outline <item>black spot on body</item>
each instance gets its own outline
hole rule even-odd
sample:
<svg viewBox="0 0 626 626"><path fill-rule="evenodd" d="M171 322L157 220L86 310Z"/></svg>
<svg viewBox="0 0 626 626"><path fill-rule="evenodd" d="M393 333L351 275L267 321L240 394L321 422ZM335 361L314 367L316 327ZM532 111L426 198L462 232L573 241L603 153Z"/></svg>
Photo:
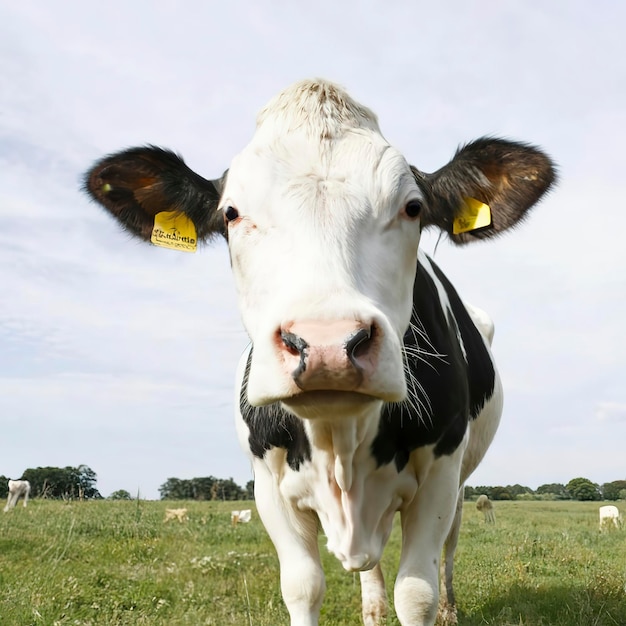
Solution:
<svg viewBox="0 0 626 626"><path fill-rule="evenodd" d="M413 332L410 327L404 338L407 365L419 384L418 393L409 382L409 402L384 405L377 435L372 445L372 451L379 465L394 461L399 471L405 466L413 449L426 445L435 445L434 451L437 456L453 453L463 439L469 419L476 418L486 400L494 393L495 373L491 358L478 331L453 287L433 262L435 273L445 290L452 310L445 311L442 307L435 282L419 263L414 288L414 307L411 323L422 332ZM467 354L466 362L457 334L457 327Z"/></svg>
<svg viewBox="0 0 626 626"><path fill-rule="evenodd" d="M431 262L436 275L446 290L455 320L460 332L467 356L467 375L470 398L469 416L473 419L477 417L486 402L493 394L495 382L495 372L492 359L485 346L483 338L466 309L456 291L447 278L435 264Z"/></svg>
<svg viewBox="0 0 626 626"><path fill-rule="evenodd" d="M249 442L251 452L259 458L263 458L266 451L274 447L282 448L287 450L287 462L291 469L297 471L303 461L311 459L311 446L303 425L302 421L289 413L278 403L260 407L255 407L250 404L247 398L247 386L252 354L251 350L248 359L240 393L240 407L243 418L250 431Z"/></svg>

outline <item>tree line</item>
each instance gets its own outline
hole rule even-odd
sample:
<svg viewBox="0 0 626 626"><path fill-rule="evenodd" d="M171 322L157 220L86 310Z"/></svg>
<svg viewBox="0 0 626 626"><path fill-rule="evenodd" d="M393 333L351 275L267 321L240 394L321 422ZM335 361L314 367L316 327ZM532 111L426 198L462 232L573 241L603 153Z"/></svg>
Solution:
<svg viewBox="0 0 626 626"><path fill-rule="evenodd" d="M101 499L101 495L96 488L97 476L93 470L85 464L77 467L67 466L63 468L53 467L38 467L25 470L20 479L29 481L31 488L30 497L36 497L54 499L72 500ZM0 475L0 498L6 498L8 493L8 480L6 476Z"/></svg>
<svg viewBox="0 0 626 626"><path fill-rule="evenodd" d="M161 500L220 500L224 501L241 500L254 500L254 481L250 480L243 488L236 484L232 478L220 479L213 476L199 477L189 479L169 478L159 488Z"/></svg>
<svg viewBox="0 0 626 626"><path fill-rule="evenodd" d="M464 496L466 500L475 500L480 494L485 494L492 500L550 500L609 501L626 500L626 480L617 480L599 485L586 478L580 477L570 480L567 484L555 483L542 484L535 490L519 484L503 486L465 486ZM21 479L29 480L31 487L31 497L71 500L101 499L102 497L96 486L97 474L86 464L76 467L45 467L29 468L22 474ZM158 488L161 500L219 500L226 501L254 499L254 481L250 479L244 487L239 486L232 478L225 479L210 476L187 479L169 478ZM8 493L8 478L0 474L0 499L6 498ZM132 499L131 494L121 488L110 495L111 499Z"/></svg>
<svg viewBox="0 0 626 626"><path fill-rule="evenodd" d="M567 484L553 483L540 485L536 490L518 484L503 486L466 486L464 496L466 500L476 499L480 494L485 494L492 500L563 500L596 501L605 500L609 501L626 500L626 480L620 480L609 482L599 485L586 478L580 477L570 480Z"/></svg>
<svg viewBox="0 0 626 626"><path fill-rule="evenodd" d="M519 484L503 486L466 486L464 496L466 500L475 500L480 494L485 494L492 500L564 500L593 501L607 500L611 501L626 500L626 480L617 480L600 485L581 477L570 480L567 484L551 483L541 485L535 490ZM162 500L254 500L254 480L249 480L244 489L237 485L232 478L223 479L211 476L191 479L170 478L158 488Z"/></svg>

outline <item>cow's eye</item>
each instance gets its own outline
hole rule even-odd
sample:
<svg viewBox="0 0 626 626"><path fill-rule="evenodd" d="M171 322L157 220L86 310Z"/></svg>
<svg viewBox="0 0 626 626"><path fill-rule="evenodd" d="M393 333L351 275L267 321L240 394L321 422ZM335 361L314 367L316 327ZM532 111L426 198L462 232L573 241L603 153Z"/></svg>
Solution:
<svg viewBox="0 0 626 626"><path fill-rule="evenodd" d="M234 207L229 205L230 206L225 207L224 210L224 215L226 220L230 222L236 220L239 216L238 210Z"/></svg>
<svg viewBox="0 0 626 626"><path fill-rule="evenodd" d="M405 213L408 218L413 219L418 217L422 209L422 202L419 200L412 200L407 203L405 209Z"/></svg>

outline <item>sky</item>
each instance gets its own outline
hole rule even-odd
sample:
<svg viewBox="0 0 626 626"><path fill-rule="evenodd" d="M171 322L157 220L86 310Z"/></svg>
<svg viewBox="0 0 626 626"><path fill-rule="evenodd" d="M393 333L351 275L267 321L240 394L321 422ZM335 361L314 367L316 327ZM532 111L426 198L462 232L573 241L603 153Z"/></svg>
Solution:
<svg viewBox="0 0 626 626"><path fill-rule="evenodd" d="M351 95L377 113L383 135L422 171L434 171L448 162L458 145L488 134L541 145L559 165L560 183L519 229L497 240L459 248L430 234L421 241L468 301L488 311L495 321L494 351L505 385L505 409L500 431L469 485L544 484L582 476L600 483L626 478L626 268L624 177L626 133L626 4L611 1L467 0L436 2L397 0L298 3L281 0L218 3L145 0L0 2L0 473L17 479L27 467L89 465L98 475L97 487L104 497L119 488L152 500L168 477L229 476L242 485L253 477L248 460L236 439L234 421L234 370L247 341L239 316L226 247L221 241L193 255L152 247L130 238L79 190L81 177L94 161L111 152L148 143L172 148L203 177L218 178L253 135L256 114L278 91L303 78L323 77L344 85Z"/></svg>

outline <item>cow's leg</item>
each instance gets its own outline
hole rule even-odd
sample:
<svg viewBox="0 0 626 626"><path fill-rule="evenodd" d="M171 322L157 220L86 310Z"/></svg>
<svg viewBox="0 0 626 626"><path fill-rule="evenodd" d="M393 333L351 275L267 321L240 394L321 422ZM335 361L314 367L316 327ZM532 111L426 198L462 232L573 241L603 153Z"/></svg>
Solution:
<svg viewBox="0 0 626 626"><path fill-rule="evenodd" d="M420 487L414 499L402 512L402 548L399 571L394 592L396 613L402 626L432 626L436 620L439 592L438 585L439 563L444 541L448 534L455 514L459 488L459 469L462 450L457 450L454 455L441 457L433 463L424 483Z"/></svg>
<svg viewBox="0 0 626 626"><path fill-rule="evenodd" d="M29 489L25 489L24 494L23 508L24 507L26 507L28 502L29 496Z"/></svg>
<svg viewBox="0 0 626 626"><path fill-rule="evenodd" d="M281 496L277 481L262 461L254 462L255 470L255 498L259 514L268 533L276 549L280 565L280 579L282 596L291 618L291 626L317 626L322 602L325 590L325 581L320 559L318 544L318 522L313 513L293 509Z"/></svg>
<svg viewBox="0 0 626 626"><path fill-rule="evenodd" d="M457 623L456 610L456 604L453 586L453 579L454 557L458 541L461 525L464 494L463 486L461 488L458 495L456 509L452 524L444 545L444 553L443 563L441 569L441 587L445 592L445 597L440 599L439 612L439 622L443 624L453 625Z"/></svg>
<svg viewBox="0 0 626 626"><path fill-rule="evenodd" d="M4 510L7 511L15 507L17 500L17 494L14 492L10 491L8 495L7 501L7 505L6 505Z"/></svg>
<svg viewBox="0 0 626 626"><path fill-rule="evenodd" d="M362 596L362 611L363 621L365 626L378 626L383 623L387 613L387 602L384 578L380 564L377 564L373 569L366 571L360 572L360 576Z"/></svg>

